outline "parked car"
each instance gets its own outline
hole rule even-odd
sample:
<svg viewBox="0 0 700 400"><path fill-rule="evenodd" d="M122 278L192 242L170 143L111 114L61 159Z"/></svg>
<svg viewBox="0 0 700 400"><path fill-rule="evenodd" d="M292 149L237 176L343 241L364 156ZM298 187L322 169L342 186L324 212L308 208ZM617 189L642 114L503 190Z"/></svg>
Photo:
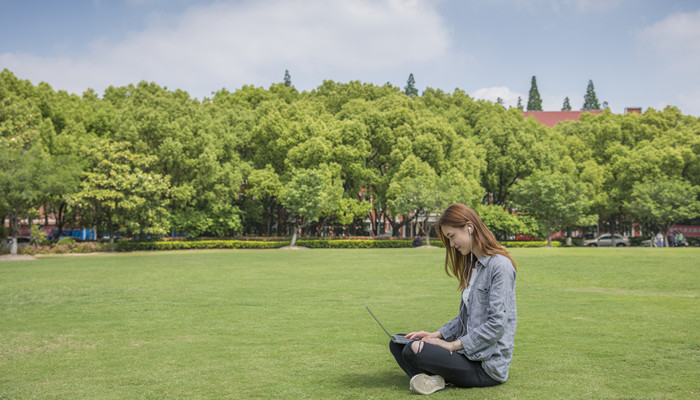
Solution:
<svg viewBox="0 0 700 400"><path fill-rule="evenodd" d="M17 237L17 246L19 247L23 247L28 246L31 242L31 237ZM9 249L11 246L12 242L12 238L7 238L4 247Z"/></svg>
<svg viewBox="0 0 700 400"><path fill-rule="evenodd" d="M586 240L583 242L584 246L597 247L609 247L613 245L612 240L612 236L609 234L604 234L592 239ZM630 246L630 242L628 238L618 234L615 234L615 247L621 247Z"/></svg>

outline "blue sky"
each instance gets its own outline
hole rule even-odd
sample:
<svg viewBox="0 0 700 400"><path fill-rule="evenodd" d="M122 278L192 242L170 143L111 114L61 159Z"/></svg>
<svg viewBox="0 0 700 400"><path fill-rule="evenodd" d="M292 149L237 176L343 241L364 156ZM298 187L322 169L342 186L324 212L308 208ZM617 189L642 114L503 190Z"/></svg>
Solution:
<svg viewBox="0 0 700 400"><path fill-rule="evenodd" d="M429 86L451 92L457 87L473 96L495 101L498 96L513 107L520 95L526 105L532 75L536 76L544 110L559 110L568 95L575 110L581 108L588 80L593 80L599 100L608 102L613 112L622 113L625 107L664 108L667 104L679 107L684 114L700 115L700 1L620 0L261 0L212 1L176 0L66 0L62 1L0 0L0 69L6 68L22 79L47 82L55 89L80 94L89 87L101 94L109 85L120 86L145 80L173 89L182 89L201 99L223 88L235 90L246 84L265 87L282 80L287 68L294 84L300 90L312 90L328 79L341 82L353 80L404 87L411 72L420 91Z"/></svg>

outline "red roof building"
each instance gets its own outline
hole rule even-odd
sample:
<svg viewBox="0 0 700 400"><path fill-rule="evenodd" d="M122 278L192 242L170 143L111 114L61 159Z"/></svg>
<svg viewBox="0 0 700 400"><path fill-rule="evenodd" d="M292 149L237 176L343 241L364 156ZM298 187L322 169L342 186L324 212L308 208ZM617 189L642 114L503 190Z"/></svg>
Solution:
<svg viewBox="0 0 700 400"><path fill-rule="evenodd" d="M558 123L564 121L578 121L581 114L586 113L600 114L603 110L593 110L589 111L522 111L525 118L532 116L540 123L549 127L554 127Z"/></svg>

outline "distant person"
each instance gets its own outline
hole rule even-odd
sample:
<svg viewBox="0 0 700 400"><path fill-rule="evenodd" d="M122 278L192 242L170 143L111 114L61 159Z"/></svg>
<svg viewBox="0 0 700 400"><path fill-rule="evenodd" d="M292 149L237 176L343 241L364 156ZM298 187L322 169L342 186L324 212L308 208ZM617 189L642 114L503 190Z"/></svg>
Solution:
<svg viewBox="0 0 700 400"><path fill-rule="evenodd" d="M683 247L687 246L687 242L684 236L681 231L676 231L675 234L675 241L677 246Z"/></svg>
<svg viewBox="0 0 700 400"><path fill-rule="evenodd" d="M413 240L412 242L412 246L415 247L419 247L423 245L423 242L421 237L417 235Z"/></svg>
<svg viewBox="0 0 700 400"><path fill-rule="evenodd" d="M667 239L668 247L675 247L677 246L674 233L672 233L668 235L668 241Z"/></svg>
<svg viewBox="0 0 700 400"><path fill-rule="evenodd" d="M658 232L656 236L656 247L664 247L664 235L660 232Z"/></svg>
<svg viewBox="0 0 700 400"><path fill-rule="evenodd" d="M399 365L410 378L410 389L416 393L427 394L443 389L447 383L460 387L486 387L498 385L507 380L509 367L511 363L517 319L515 291L516 267L511 257L471 208L461 204L453 204L447 208L436 226L436 230L446 249L445 271L459 280L458 289L462 291L459 314L435 332L418 331L407 334L406 338L416 340L407 345L390 342L390 350ZM429 314L432 310L424 308L423 313Z"/></svg>

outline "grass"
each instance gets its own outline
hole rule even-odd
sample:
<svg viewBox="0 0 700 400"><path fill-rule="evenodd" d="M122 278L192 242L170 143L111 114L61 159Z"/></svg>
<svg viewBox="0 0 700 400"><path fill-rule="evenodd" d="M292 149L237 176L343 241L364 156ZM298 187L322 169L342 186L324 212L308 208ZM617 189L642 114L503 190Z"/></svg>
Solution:
<svg viewBox="0 0 700 400"><path fill-rule="evenodd" d="M442 271L444 249L379 249L375 250L215 250L44 257L35 261L5 261L0 264L0 399L229 399L250 398L392 399L411 398L407 380L388 352L388 339L361 305L366 301L390 331L435 330L457 313L459 298L455 281ZM513 249L519 272L517 280L518 326L514 359L507 384L487 389L448 389L434 394L435 398L494 399L700 399L700 249L575 249Z"/></svg>

